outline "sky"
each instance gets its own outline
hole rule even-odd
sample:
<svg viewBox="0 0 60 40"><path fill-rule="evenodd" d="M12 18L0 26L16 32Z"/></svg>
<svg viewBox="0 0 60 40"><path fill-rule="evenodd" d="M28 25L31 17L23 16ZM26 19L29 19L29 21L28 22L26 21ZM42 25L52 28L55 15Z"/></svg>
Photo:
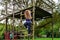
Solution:
<svg viewBox="0 0 60 40"><path fill-rule="evenodd" d="M58 0L52 0L56 3L58 3Z"/></svg>
<svg viewBox="0 0 60 40"><path fill-rule="evenodd" d="M1 3L2 0L0 0Z"/></svg>

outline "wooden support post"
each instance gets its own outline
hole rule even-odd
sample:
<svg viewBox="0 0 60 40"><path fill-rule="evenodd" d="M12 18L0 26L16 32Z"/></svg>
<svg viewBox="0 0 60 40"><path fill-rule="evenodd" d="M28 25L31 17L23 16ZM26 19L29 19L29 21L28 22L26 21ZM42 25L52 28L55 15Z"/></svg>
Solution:
<svg viewBox="0 0 60 40"><path fill-rule="evenodd" d="M34 22L35 16L35 0L33 0L33 39L31 40L34 40L34 28L35 24L34 26L35 20Z"/></svg>
<svg viewBox="0 0 60 40"><path fill-rule="evenodd" d="M9 33L7 29L9 28L7 28L8 24L7 26L8 20L7 16L6 19L6 25L5 23L6 28L6 32L4 34L5 40L10 40L10 38ZM6 9L5 13L6 11L6 17L7 15L7 1L5 1L5 11Z"/></svg>
<svg viewBox="0 0 60 40"><path fill-rule="evenodd" d="M53 29L54 21L54 17L53 16L55 15L52 15L52 40L53 40L54 36L54 27ZM53 10L52 8L52 12L53 14Z"/></svg>
<svg viewBox="0 0 60 40"><path fill-rule="evenodd" d="M5 10L7 16L7 1L5 1L6 7L5 5L6 12ZM6 18L6 33L7 31L7 26L8 18Z"/></svg>
<svg viewBox="0 0 60 40"><path fill-rule="evenodd" d="M22 11L20 14L20 25L22 28Z"/></svg>
<svg viewBox="0 0 60 40"><path fill-rule="evenodd" d="M51 13L52 11L52 40L54 40L54 26L53 28L54 24L54 18L53 9L55 8L51 8L52 9ZM53 3L52 5L52 7L53 7ZM51 1L53 2L53 0Z"/></svg>
<svg viewBox="0 0 60 40"><path fill-rule="evenodd" d="M13 18L13 24L12 28L13 32L13 40L14 40L14 28L15 30L14 25L14 20L15 22L14 18L14 14L15 6L14 1L16 0L13 0L13 12L12 10Z"/></svg>
<svg viewBox="0 0 60 40"><path fill-rule="evenodd" d="M54 26L53 28L54 24L54 18L53 9L52 7L52 40L54 40ZM53 7L53 3L52 6Z"/></svg>
<svg viewBox="0 0 60 40"><path fill-rule="evenodd" d="M23 32L21 31L22 29L22 11L20 14L20 32ZM24 40L22 38L19 40ZM22 35L22 34L21 33L21 35Z"/></svg>

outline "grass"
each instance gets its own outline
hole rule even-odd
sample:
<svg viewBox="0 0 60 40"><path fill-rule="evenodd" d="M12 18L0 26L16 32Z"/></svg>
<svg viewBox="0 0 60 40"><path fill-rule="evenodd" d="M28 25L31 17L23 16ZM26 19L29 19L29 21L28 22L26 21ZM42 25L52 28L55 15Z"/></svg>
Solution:
<svg viewBox="0 0 60 40"><path fill-rule="evenodd" d="M51 40L53 39L51 38L36 38L33 40ZM60 40L60 38L54 38L53 40ZM23 39L16 39L19 40L23 40ZM25 39L24 40L28 40L29 39ZM31 38L30 40L32 40ZM3 40L4 40L4 39L3 38Z"/></svg>
<svg viewBox="0 0 60 40"><path fill-rule="evenodd" d="M33 40L51 40L53 39L51 38L36 38ZM60 38L54 38L53 40L60 40ZM23 40L27 40L29 39L25 39ZM18 40L20 40L19 38ZM32 40L31 38L30 40Z"/></svg>
<svg viewBox="0 0 60 40"><path fill-rule="evenodd" d="M36 38L33 40L51 40L53 39L51 38ZM53 40L60 40L60 38L54 38ZM27 40L29 39L24 39ZM31 38L30 40L32 40Z"/></svg>
<svg viewBox="0 0 60 40"><path fill-rule="evenodd" d="M37 38L34 40L52 40L52 38ZM60 40L60 38L54 38L54 40Z"/></svg>

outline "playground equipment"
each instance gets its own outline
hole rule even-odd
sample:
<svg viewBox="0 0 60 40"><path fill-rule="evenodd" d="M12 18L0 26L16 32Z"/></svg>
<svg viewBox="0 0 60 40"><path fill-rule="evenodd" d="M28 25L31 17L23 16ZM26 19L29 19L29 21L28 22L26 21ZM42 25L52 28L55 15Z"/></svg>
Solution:
<svg viewBox="0 0 60 40"><path fill-rule="evenodd" d="M14 12L14 7L15 7L14 0L13 0L13 11L12 14L8 15L6 17L4 17L4 20L6 18L6 32L7 32L7 22L8 22L8 18L11 17L13 18L13 27L12 27L12 30L14 34L14 18L20 18L20 27L22 27L22 19L24 19L24 14L23 14L25 10L26 10L28 9L32 11L32 25L33 27L32 27L32 31L33 31L32 33L32 37L33 39L32 40L34 40L34 26L35 24L34 25L36 18L40 18L43 19L43 17L48 18L50 17L52 18L52 21L53 21L53 16L52 15L53 14L53 6L50 6L45 2L43 0L38 0L38 1L36 0L37 3L36 3L36 5L35 5L35 1L34 0L32 0L32 4L34 5L32 7L27 8L18 11L20 11ZM42 5L39 2L41 1L42 2L48 6L52 9L52 14L49 13L49 12L46 11L39 7ZM53 22L52 22L52 40L53 40ZM6 2L6 14L7 14L7 2ZM19 3L18 1L17 3ZM53 3L51 3L53 5ZM43 16L42 14L44 14ZM38 15L41 14L41 15ZM38 4L39 3L39 5ZM28 39L29 40L29 38ZM49 1L50 2L50 1ZM26 3L27 4L27 3ZM18 5L18 4L17 4ZM28 5L27 5L28 6ZM40 5L40 6L39 6ZM2 19L1 19L2 20ZM14 39L14 38L13 38Z"/></svg>

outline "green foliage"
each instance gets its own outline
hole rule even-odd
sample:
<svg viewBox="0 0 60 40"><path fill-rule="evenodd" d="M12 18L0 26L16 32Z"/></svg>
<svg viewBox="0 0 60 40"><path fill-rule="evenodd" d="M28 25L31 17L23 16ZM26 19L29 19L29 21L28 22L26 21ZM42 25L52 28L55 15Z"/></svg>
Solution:
<svg viewBox="0 0 60 40"><path fill-rule="evenodd" d="M0 37L2 35L5 29L4 25L2 24L0 24Z"/></svg>
<svg viewBox="0 0 60 40"><path fill-rule="evenodd" d="M53 30L54 30L54 35L58 35L53 37L58 37L60 33L59 32L59 28L60 28L60 18L59 17L60 17L60 14L56 12L53 14L53 21L52 18L48 18L41 21L40 19L40 22L38 21L39 25L35 29L37 29L37 30L35 30L36 32L35 33L37 35L37 34L43 34L44 35L44 34L47 34L49 32L52 34L52 21L54 22L53 27L54 29ZM38 30L38 29L40 29ZM58 34L57 34L58 33Z"/></svg>

